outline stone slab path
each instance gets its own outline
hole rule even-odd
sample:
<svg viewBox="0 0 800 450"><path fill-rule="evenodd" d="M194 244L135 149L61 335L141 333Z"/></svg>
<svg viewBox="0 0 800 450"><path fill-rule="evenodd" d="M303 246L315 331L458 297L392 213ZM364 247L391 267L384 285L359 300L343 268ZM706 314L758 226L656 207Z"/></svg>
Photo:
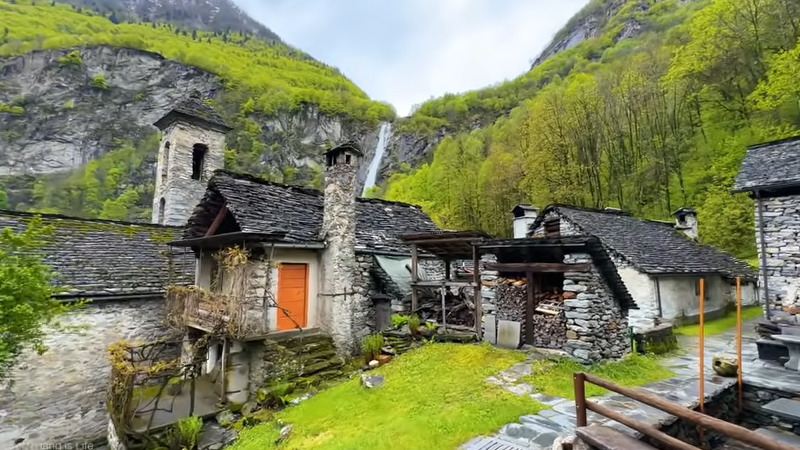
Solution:
<svg viewBox="0 0 800 450"><path fill-rule="evenodd" d="M531 363L543 355L531 354L526 361L515 365L486 380L518 395L527 395L549 407L533 414L520 417L519 421L504 425L494 436L479 436L460 447L466 450L504 450L549 449L559 437L572 434L575 429L575 404L573 400L535 393L535 387L519 380L531 372ZM648 384L642 387L666 399L680 404L688 408L696 408L699 403L699 373L698 338L680 336L679 341L684 354L666 359L663 364L677 375L672 378ZM800 373L787 371L781 367L757 360L756 339L753 322L743 324L743 371L745 383L800 393ZM720 377L711 368L711 359L715 354L735 355L735 330L705 338L705 399L709 400L736 383L736 379ZM653 425L668 425L677 420L674 416L618 394L611 393L593 399L598 403L634 419ZM588 423L608 425L638 438L640 434L632 429L589 411Z"/></svg>

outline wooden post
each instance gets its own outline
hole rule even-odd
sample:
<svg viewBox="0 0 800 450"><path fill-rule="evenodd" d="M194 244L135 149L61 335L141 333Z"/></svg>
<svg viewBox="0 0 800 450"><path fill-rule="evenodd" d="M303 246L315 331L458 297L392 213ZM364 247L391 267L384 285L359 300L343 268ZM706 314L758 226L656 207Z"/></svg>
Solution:
<svg viewBox="0 0 800 450"><path fill-rule="evenodd" d="M741 309L741 278L736 276L736 298L737 320L737 329L736 333L737 341L737 373L738 395L738 408L740 414L743 410L743 390L742 357L742 332Z"/></svg>
<svg viewBox="0 0 800 450"><path fill-rule="evenodd" d="M525 342L531 345L535 344L534 343L533 317L534 301L534 277L532 271L526 271L526 287L527 297L525 323L526 325L525 338Z"/></svg>
<svg viewBox="0 0 800 450"><path fill-rule="evenodd" d="M411 244L412 265L411 270L411 276L412 300L411 311L412 313L416 311L418 307L418 294L416 284L418 281L418 249L416 244Z"/></svg>
<svg viewBox="0 0 800 450"><path fill-rule="evenodd" d="M446 284L446 281L443 281L441 285L441 295L442 317L442 326L444 331L446 332L446 292L445 288Z"/></svg>
<svg viewBox="0 0 800 450"><path fill-rule="evenodd" d="M448 259L444 259L445 279L448 282L451 278L451 261Z"/></svg>
<svg viewBox="0 0 800 450"><path fill-rule="evenodd" d="M475 329L478 341L482 340L482 304L480 262L480 257L477 245L473 244L473 273L474 291L475 313Z"/></svg>
<svg viewBox="0 0 800 450"><path fill-rule="evenodd" d="M223 346L220 364L221 366L220 371L221 393L220 397L222 402L227 402L226 372L227 370L227 358L229 350L228 345L227 338L223 338Z"/></svg>
<svg viewBox="0 0 800 450"><path fill-rule="evenodd" d="M704 413L704 398L705 394L704 389L705 370L704 351L704 278L700 278L699 283L699 386L698 390L699 394L699 409L701 413ZM701 442L701 447L704 440L704 430L699 424L697 427L699 437Z"/></svg>
<svg viewBox="0 0 800 450"><path fill-rule="evenodd" d="M576 406L576 427L583 427L587 426L586 396L585 395L585 374L581 372L577 372L573 374L574 390L574 394Z"/></svg>

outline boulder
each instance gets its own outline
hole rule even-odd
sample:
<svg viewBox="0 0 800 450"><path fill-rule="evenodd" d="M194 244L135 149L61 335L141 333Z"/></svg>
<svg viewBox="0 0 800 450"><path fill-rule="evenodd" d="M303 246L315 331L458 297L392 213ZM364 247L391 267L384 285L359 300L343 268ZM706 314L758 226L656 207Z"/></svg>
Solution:
<svg viewBox="0 0 800 450"><path fill-rule="evenodd" d="M382 386L384 383L384 375L371 375L361 374L361 385L369 389L370 389Z"/></svg>
<svg viewBox="0 0 800 450"><path fill-rule="evenodd" d="M715 372L721 376L728 377L735 377L737 374L737 360L735 357L724 355L715 355L712 359L712 366Z"/></svg>

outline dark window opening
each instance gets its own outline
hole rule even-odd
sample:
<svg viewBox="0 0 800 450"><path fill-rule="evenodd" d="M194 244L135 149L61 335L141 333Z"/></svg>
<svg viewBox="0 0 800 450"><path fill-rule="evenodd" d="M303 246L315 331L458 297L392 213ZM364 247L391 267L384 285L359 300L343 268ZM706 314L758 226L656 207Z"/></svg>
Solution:
<svg viewBox="0 0 800 450"><path fill-rule="evenodd" d="M166 182L168 174L168 170L170 154L170 142L166 142L165 147L161 170L161 175L162 183Z"/></svg>
<svg viewBox="0 0 800 450"><path fill-rule="evenodd" d="M165 199L161 198L159 202L158 217L158 224L164 224L165 216Z"/></svg>
<svg viewBox="0 0 800 450"><path fill-rule="evenodd" d="M555 238L560 237L560 218L554 218L546 221L544 225L545 237L551 238Z"/></svg>
<svg viewBox="0 0 800 450"><path fill-rule="evenodd" d="M191 178L195 180L202 180L202 176L204 168L205 163L205 159L208 149L206 145L200 144L195 144L193 148L192 159L192 173Z"/></svg>
<svg viewBox="0 0 800 450"><path fill-rule="evenodd" d="M350 164L351 162L351 155L347 154L349 155L345 155L345 162L346 164Z"/></svg>

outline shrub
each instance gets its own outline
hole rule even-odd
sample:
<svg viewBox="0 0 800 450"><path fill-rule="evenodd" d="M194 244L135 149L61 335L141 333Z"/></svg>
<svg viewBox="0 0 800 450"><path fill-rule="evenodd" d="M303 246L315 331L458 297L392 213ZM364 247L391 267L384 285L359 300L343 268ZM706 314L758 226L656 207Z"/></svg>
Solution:
<svg viewBox="0 0 800 450"><path fill-rule="evenodd" d="M179 420L170 431L168 435L168 441L170 448L175 448L191 450L197 448L198 439L203 425L202 419L197 416L191 416Z"/></svg>
<svg viewBox="0 0 800 450"><path fill-rule="evenodd" d="M101 90L107 90L108 86L104 75L102 74L97 74L92 77L91 82L92 83L90 83L93 88Z"/></svg>
<svg viewBox="0 0 800 450"><path fill-rule="evenodd" d="M412 335L417 334L420 326L420 318L415 313L408 318L408 324Z"/></svg>
<svg viewBox="0 0 800 450"><path fill-rule="evenodd" d="M384 339L382 335L377 333L366 336L363 338L361 348L362 354L367 362L377 358L378 354L379 356L384 343Z"/></svg>
<svg viewBox="0 0 800 450"><path fill-rule="evenodd" d="M80 66L82 63L82 58L80 54L77 50L72 50L62 57L58 59L59 64L63 67L76 66Z"/></svg>
<svg viewBox="0 0 800 450"><path fill-rule="evenodd" d="M438 326L435 322L425 322L424 326L429 330L432 331L436 330Z"/></svg>
<svg viewBox="0 0 800 450"><path fill-rule="evenodd" d="M398 314L392 314L391 319L391 323L393 328L399 328L408 323L409 320L409 316Z"/></svg>

